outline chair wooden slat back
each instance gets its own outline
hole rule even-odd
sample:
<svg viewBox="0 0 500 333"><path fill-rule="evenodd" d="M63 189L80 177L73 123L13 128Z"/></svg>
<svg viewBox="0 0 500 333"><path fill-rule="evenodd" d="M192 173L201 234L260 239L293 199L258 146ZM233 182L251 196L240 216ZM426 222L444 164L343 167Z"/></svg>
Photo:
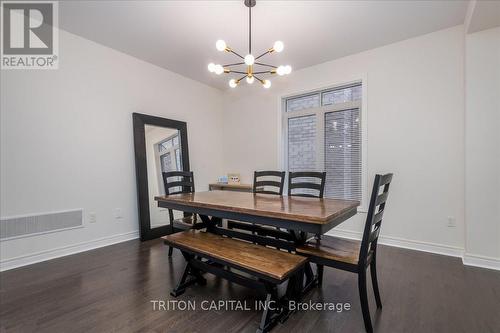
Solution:
<svg viewBox="0 0 500 333"><path fill-rule="evenodd" d="M286 173L283 171L254 171L253 193L273 194L282 195L283 191L285 175ZM278 180L269 180L268 177L278 178ZM269 187L275 188L271 190L265 189ZM261 179L265 177L267 179Z"/></svg>
<svg viewBox="0 0 500 333"><path fill-rule="evenodd" d="M388 196L389 187L393 176L392 172L384 175L376 174L374 182L369 207L359 254L359 265L366 265L368 257L375 252L379 235L385 207Z"/></svg>
<svg viewBox="0 0 500 333"><path fill-rule="evenodd" d="M192 171L173 171L169 172L162 172L165 190L165 194L168 195L183 193L191 193L195 192L194 176ZM178 190L179 186L182 190ZM176 179L169 179L174 177Z"/></svg>
<svg viewBox="0 0 500 333"><path fill-rule="evenodd" d="M288 189L288 196L297 196L308 197L323 198L326 176L326 172L289 172ZM296 192L301 190L311 190L310 193Z"/></svg>

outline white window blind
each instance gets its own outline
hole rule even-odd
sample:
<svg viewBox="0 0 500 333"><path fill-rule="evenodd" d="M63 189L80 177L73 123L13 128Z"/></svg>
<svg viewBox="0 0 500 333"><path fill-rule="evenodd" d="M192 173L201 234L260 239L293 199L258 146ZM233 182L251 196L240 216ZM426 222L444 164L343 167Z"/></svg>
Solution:
<svg viewBox="0 0 500 333"><path fill-rule="evenodd" d="M362 195L361 190L362 167L361 146L361 130L359 125L360 115L359 108L325 113L325 146L324 150L325 156L325 171L327 171L325 189L325 197L354 200L361 200Z"/></svg>
<svg viewBox="0 0 500 333"><path fill-rule="evenodd" d="M361 84L347 86L314 92L306 95L293 96L285 100L283 113L286 138L285 147L287 167L288 171L326 171L325 197L352 200L362 201L362 173Z"/></svg>

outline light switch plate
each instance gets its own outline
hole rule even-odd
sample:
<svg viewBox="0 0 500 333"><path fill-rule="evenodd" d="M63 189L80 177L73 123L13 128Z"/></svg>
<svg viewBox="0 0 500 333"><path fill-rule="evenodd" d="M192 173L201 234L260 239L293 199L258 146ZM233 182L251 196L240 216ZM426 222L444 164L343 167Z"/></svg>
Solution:
<svg viewBox="0 0 500 333"><path fill-rule="evenodd" d="M121 208L115 208L114 213L115 220L116 219L123 219L123 213Z"/></svg>

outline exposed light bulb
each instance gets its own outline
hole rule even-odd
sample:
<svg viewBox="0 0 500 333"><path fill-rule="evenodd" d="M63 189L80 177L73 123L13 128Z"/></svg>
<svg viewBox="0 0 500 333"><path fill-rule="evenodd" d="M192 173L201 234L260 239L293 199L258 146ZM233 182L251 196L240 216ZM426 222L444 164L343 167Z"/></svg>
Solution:
<svg viewBox="0 0 500 333"><path fill-rule="evenodd" d="M246 65L250 66L254 64L255 60L254 56L250 54L249 54L244 57L244 61Z"/></svg>
<svg viewBox="0 0 500 333"><path fill-rule="evenodd" d="M284 43L281 41L276 41L273 46L274 51L278 52L278 53L282 51L283 51L284 47Z"/></svg>
<svg viewBox="0 0 500 333"><path fill-rule="evenodd" d="M263 87L266 88L266 89L271 87L271 81L269 80L264 80L263 83Z"/></svg>
<svg viewBox="0 0 500 333"><path fill-rule="evenodd" d="M252 84L254 81L255 80L253 76L248 76L246 77L246 81L248 84Z"/></svg>
<svg viewBox="0 0 500 333"><path fill-rule="evenodd" d="M285 72L283 73L287 74L290 74L292 70L292 67L289 65L285 65L287 66L284 66Z"/></svg>
<svg viewBox="0 0 500 333"><path fill-rule="evenodd" d="M224 51L226 49L227 45L225 41L223 40L217 40L216 45L216 49L219 51Z"/></svg>
<svg viewBox="0 0 500 333"><path fill-rule="evenodd" d="M283 74L284 76L286 71L285 66L281 65L276 69L276 73L281 76L282 76Z"/></svg>
<svg viewBox="0 0 500 333"><path fill-rule="evenodd" d="M215 70L215 66L217 66L213 63L209 63L207 67L208 67L208 71L210 72L214 72Z"/></svg>
<svg viewBox="0 0 500 333"><path fill-rule="evenodd" d="M219 75L223 73L224 71L224 67L223 69L222 65L218 64L216 66L215 64L214 70L215 74Z"/></svg>
<svg viewBox="0 0 500 333"><path fill-rule="evenodd" d="M232 88L235 88L238 84L238 83L235 79L231 79L229 82L229 86Z"/></svg>

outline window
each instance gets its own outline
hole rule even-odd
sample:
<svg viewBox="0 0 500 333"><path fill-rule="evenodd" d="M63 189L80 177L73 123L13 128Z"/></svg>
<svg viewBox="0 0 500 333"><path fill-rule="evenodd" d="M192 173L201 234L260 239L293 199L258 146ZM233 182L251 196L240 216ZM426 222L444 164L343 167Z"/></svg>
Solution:
<svg viewBox="0 0 500 333"><path fill-rule="evenodd" d="M165 193L164 190L163 178L162 173L165 172L178 171L182 170L181 148L178 133L165 139L156 144L157 146L156 152L158 180L159 188L163 189L163 193ZM180 186L179 188L172 188L171 191L175 191L180 190ZM180 177L173 177L173 179L180 181Z"/></svg>
<svg viewBox="0 0 500 333"><path fill-rule="evenodd" d="M172 148L173 144L172 143L172 139L167 139L169 140L164 141L158 145L159 151L161 153L167 151Z"/></svg>
<svg viewBox="0 0 500 333"><path fill-rule="evenodd" d="M340 111L328 112L324 114L325 128L325 149L324 147L326 176L325 197L340 198L352 200L361 200L362 196L361 189L361 178L362 174L361 165L361 130L359 126L359 121L360 113L358 108Z"/></svg>
<svg viewBox="0 0 500 333"><path fill-rule="evenodd" d="M306 116L290 118L288 120L288 167L289 171L311 170L316 168L316 117L312 115L310 116Z"/></svg>
<svg viewBox="0 0 500 333"><path fill-rule="evenodd" d="M320 105L320 98L319 94L311 94L313 95L299 96L301 97L291 98L287 99L286 104L287 108L287 112L295 111L299 111L299 110L312 108L321 106Z"/></svg>
<svg viewBox="0 0 500 333"><path fill-rule="evenodd" d="M181 170L181 162L179 142L179 138L177 134L176 135L160 142L157 146L158 146L159 159L160 159L161 172L168 172L177 170Z"/></svg>
<svg viewBox="0 0 500 333"><path fill-rule="evenodd" d="M285 163L288 171L304 171L309 170L326 171L325 197L352 200L362 201L363 197L362 174L362 118L361 105L362 87L360 83L352 85L319 91L303 95L289 97L284 100L283 124L285 136Z"/></svg>

